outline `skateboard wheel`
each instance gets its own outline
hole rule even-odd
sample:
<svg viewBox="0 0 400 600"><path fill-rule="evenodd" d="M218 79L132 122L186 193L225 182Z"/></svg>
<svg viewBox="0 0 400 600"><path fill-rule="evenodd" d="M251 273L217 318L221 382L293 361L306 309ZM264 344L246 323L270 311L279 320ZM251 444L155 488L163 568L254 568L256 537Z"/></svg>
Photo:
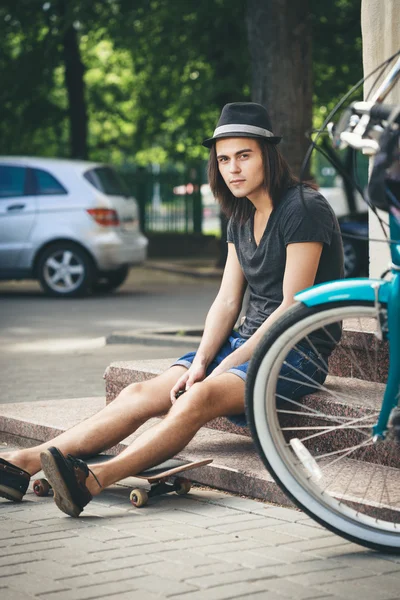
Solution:
<svg viewBox="0 0 400 600"><path fill-rule="evenodd" d="M140 507L146 505L148 501L148 495L146 491L147 490L140 489L135 489L131 491L130 496L130 501L132 505L136 507Z"/></svg>
<svg viewBox="0 0 400 600"><path fill-rule="evenodd" d="M35 494L36 495L40 497L46 496L49 494L50 486L49 482L45 479L38 479L34 481L33 486L33 490Z"/></svg>
<svg viewBox="0 0 400 600"><path fill-rule="evenodd" d="M188 493L190 491L191 487L191 483L188 479L182 478L177 478L176 481L177 486L176 493L179 495L184 495Z"/></svg>

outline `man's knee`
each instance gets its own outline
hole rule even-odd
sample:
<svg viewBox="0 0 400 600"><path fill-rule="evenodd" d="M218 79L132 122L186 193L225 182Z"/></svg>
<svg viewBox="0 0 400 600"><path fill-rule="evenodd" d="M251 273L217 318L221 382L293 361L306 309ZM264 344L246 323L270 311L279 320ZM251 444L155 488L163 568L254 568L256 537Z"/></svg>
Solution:
<svg viewBox="0 0 400 600"><path fill-rule="evenodd" d="M207 387L200 382L192 385L192 387L175 402L169 412L168 415L172 417L178 417L186 419L190 421L201 423L208 421L211 408L211 398Z"/></svg>
<svg viewBox="0 0 400 600"><path fill-rule="evenodd" d="M139 396L143 394L145 390L144 382L134 382L125 387L119 394L117 399L122 398L120 399L134 398Z"/></svg>

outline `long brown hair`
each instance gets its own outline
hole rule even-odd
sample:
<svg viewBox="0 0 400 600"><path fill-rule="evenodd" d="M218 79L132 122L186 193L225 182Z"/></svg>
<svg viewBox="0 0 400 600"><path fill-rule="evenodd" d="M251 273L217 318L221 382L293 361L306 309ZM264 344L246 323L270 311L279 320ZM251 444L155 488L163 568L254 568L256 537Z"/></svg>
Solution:
<svg viewBox="0 0 400 600"><path fill-rule="evenodd" d="M294 176L287 162L276 145L262 139L256 139L261 150L264 173L264 187L268 192L272 200L273 206L275 208L288 188L298 185L301 181ZM234 220L243 223L247 221L254 209L253 204L246 198L236 198L229 189L225 183L220 173L218 165L216 150L216 144L212 145L208 165L208 178L212 193L220 205L222 210L228 218L232 216Z"/></svg>

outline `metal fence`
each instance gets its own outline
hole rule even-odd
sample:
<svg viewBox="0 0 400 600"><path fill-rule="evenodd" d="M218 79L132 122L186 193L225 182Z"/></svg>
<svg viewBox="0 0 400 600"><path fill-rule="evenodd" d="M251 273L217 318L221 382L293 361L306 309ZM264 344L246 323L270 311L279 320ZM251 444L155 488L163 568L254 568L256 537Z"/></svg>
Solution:
<svg viewBox="0 0 400 600"><path fill-rule="evenodd" d="M203 165L199 163L198 167L192 167L185 172L170 169L164 170L153 168L152 170L143 168L121 169L120 173L123 177L130 191L139 203L141 227L144 232L202 233L202 201L200 189L202 181Z"/></svg>

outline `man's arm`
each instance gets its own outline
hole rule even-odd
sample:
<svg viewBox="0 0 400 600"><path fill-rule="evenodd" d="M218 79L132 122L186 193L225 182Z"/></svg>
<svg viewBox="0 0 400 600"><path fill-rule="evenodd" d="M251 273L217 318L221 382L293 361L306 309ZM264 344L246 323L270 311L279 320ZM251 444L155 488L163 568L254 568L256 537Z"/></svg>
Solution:
<svg viewBox="0 0 400 600"><path fill-rule="evenodd" d="M286 309L294 303L294 295L303 289L312 286L314 283L322 250L323 244L318 242L305 242L289 244L286 251L286 264L283 282L283 300L277 309L273 312L250 338L222 362L212 373L209 377L213 377L249 360L258 344L272 323L282 315Z"/></svg>
<svg viewBox="0 0 400 600"><path fill-rule="evenodd" d="M207 315L202 338L191 368L181 377L171 391L171 399L175 400L177 391L187 389L195 382L204 379L206 369L215 356L219 349L230 333L235 324L241 309L246 283L237 255L234 243L228 243L228 254L219 291Z"/></svg>

